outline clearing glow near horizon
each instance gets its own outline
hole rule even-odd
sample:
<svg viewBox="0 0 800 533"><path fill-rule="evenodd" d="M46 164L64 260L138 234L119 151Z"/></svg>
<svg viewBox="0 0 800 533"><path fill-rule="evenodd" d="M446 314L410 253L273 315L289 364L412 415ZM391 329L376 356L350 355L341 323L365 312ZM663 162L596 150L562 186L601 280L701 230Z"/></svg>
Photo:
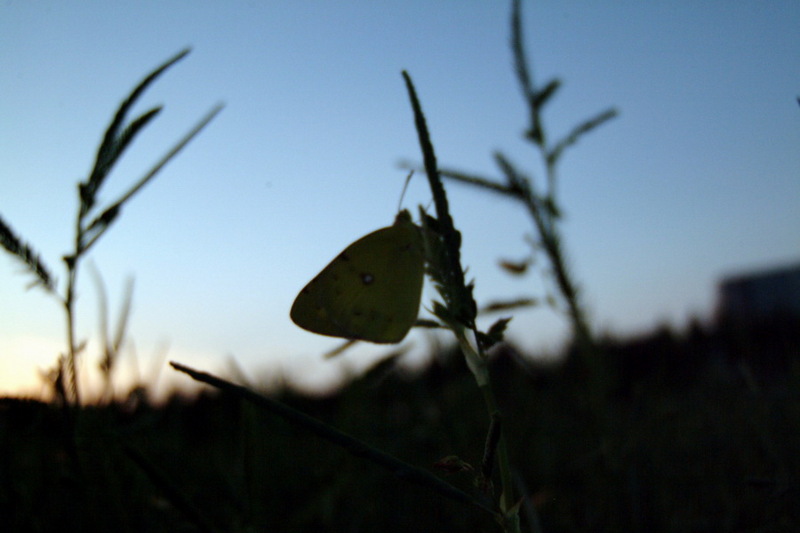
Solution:
<svg viewBox="0 0 800 533"><path fill-rule="evenodd" d="M385 349L366 346L332 364L320 356L339 341L305 332L292 324L287 314L297 291L350 242L394 220L406 173L397 163L422 159L400 70L408 70L416 85L441 165L498 178L491 153L499 149L541 182L542 174L534 149L521 139L527 115L514 74L508 42L510 2L388 2L183 4L7 3L0 7L2 115L0 126L0 216L31 244L64 284L61 256L70 249L78 180L85 177L110 116L131 88L150 70L188 45L193 51L149 88L132 117L157 104L165 109L140 135L100 195L109 203L145 172L203 113L222 100L227 107L128 207L92 253L79 279L78 334L92 340L82 365L94 368L99 320L94 267L105 282L112 328L127 277L135 278L125 373L172 382L171 370L157 366L168 358L212 371L228 368L232 359L253 378L282 369L303 383L321 384L336 372L356 371ZM593 114L614 106L621 115L585 137L564 155L557 192L564 212L564 244L595 330L629 334L667 323L680 328L692 316L711 318L717 281L724 275L795 262L800 256L800 69L800 6L796 3L686 3L522 3L525 40L537 84L558 76L564 84L544 115L553 141ZM463 235L463 258L480 304L493 299L545 295L550 286L537 270L518 280L499 271L497 260L524 258L533 228L521 206L454 183L446 184L455 221ZM37 289L25 290L31 278L5 253L0 265L0 395L40 388L39 371L52 366L64 344L65 320L58 303ZM514 314L508 336L528 351L555 351L566 335L565 318L545 306ZM414 177L401 203L413 212L432 200L423 175ZM407 341L424 353L426 336L414 332ZM423 306L435 295L427 287Z"/></svg>

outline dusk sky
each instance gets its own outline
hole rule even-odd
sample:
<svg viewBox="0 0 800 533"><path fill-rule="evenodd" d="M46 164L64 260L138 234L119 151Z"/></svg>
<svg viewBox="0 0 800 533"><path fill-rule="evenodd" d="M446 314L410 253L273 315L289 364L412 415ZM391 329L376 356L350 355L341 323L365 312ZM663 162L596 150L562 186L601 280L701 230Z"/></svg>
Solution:
<svg viewBox="0 0 800 533"><path fill-rule="evenodd" d="M533 147L522 140L527 112L513 71L509 42L510 2L497 1L71 2L6 0L0 6L0 215L41 254L64 288L66 278L61 256L70 250L77 200L76 183L89 173L98 144L117 106L144 75L186 46L193 51L148 89L132 116L160 104L165 109L139 137L100 193L103 201L112 202L215 104L225 103L224 111L126 207L118 222L92 251L79 279L78 334L91 342L82 364L89 370L97 366L98 300L89 262L103 275L114 322L127 277L136 279L124 373L137 365L143 378L182 383L188 380L163 367L166 358L217 373L235 361L253 380L285 374L304 385L319 386L338 372L361 368L388 349L367 344L331 363L320 356L340 342L296 328L287 315L297 292L350 242L393 221L399 203L413 211L432 202L423 174L416 175L402 197L406 172L399 163L421 159L401 69L413 77L441 165L499 178L491 153L500 149L542 183L542 168ZM545 126L554 140L597 112L615 106L620 116L585 137L565 155L558 172L565 248L595 331L631 335L665 324L681 329L692 316L711 319L717 283L725 276L799 261L800 252L800 2L688 1L523 2L524 39L538 84L558 76L564 84L545 112ZM511 278L496 267L499 259L523 259L533 226L521 205L451 182L447 188L455 222L463 234L463 258L480 304L493 299L544 295L553 287L538 269L523 278ZM52 366L65 344L65 320L59 303L39 289L25 289L32 279L10 255L0 258L0 394L40 391L39 371ZM567 335L566 317L544 306L514 314L508 337L532 354L555 353ZM419 355L430 346L425 334L415 331L404 341ZM427 286L422 303L428 306L435 293Z"/></svg>

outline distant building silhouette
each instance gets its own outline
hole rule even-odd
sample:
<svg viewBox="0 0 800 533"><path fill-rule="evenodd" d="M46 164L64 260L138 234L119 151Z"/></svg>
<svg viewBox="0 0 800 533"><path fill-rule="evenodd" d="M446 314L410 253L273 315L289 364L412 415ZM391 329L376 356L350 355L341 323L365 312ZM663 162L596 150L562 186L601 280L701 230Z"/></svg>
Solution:
<svg viewBox="0 0 800 533"><path fill-rule="evenodd" d="M754 323L777 317L800 317L800 263L793 265L729 277L722 280L718 289L717 322L741 322Z"/></svg>

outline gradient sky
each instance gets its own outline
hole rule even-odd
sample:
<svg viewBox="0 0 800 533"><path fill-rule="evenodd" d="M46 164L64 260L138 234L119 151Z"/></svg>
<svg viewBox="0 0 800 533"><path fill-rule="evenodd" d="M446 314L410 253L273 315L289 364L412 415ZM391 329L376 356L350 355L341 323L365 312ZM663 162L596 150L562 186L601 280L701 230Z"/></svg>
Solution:
<svg viewBox="0 0 800 533"><path fill-rule="evenodd" d="M123 211L122 217L90 255L105 281L114 314L128 276L136 278L126 368L136 365L151 380L163 362L156 354L215 372L227 367L232 358L251 376L290 374L305 384L318 384L333 372L357 368L386 349L366 346L332 364L319 356L339 341L305 332L292 324L287 315L296 292L352 240L393 221L406 175L397 163L421 158L400 70L407 69L415 81L441 165L497 176L490 153L499 149L541 179L535 152L521 138L526 112L510 63L508 1L100 2L4 1L0 6L0 215L38 250L64 285L61 256L69 250L76 200L75 183L87 175L103 131L120 101L147 72L188 45L193 52L150 87L135 112L163 103L165 109L137 140L100 195L111 202L215 103L225 102L224 112ZM539 83L558 75L565 84L544 115L552 139L611 105L621 116L586 137L566 154L559 172L566 249L596 330L632 334L664 323L681 327L690 316L710 317L721 276L797 261L800 251L800 7L795 0L764 2L524 2L526 42ZM498 258L523 258L531 225L521 206L451 183L449 191L453 215L464 236L463 255L480 301L544 294L547 284L537 272L523 279L510 279L495 266ZM40 290L25 290L30 278L10 256L0 259L0 394L40 388L39 371L52 365L64 345L64 318L59 305ZM565 337L565 320L547 308L516 313L509 337L531 351L553 351ZM97 339L97 294L87 264L79 281L79 335ZM417 176L402 201L407 208L430 204L426 181ZM407 342L424 352L426 337L413 333ZM83 364L96 366L93 341Z"/></svg>

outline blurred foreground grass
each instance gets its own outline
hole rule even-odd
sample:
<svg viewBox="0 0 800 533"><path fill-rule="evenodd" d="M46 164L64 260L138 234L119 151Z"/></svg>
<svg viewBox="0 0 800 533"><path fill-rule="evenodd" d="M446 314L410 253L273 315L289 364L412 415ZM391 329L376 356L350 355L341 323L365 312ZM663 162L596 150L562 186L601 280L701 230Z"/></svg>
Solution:
<svg viewBox="0 0 800 533"><path fill-rule="evenodd" d="M588 413L581 366L567 353L561 364L538 365L505 346L495 353L491 369L506 423L510 456L525 503L536 507L543 531L795 531L800 525L797 497L800 441L800 324L796 322L710 330L697 326L679 334L663 329L634 340L602 339L600 343L612 393L605 407L611 421L598 447ZM75 469L64 433L64 409L35 401L7 398L0 403L0 509L5 531L267 531L497 531L490 517L403 482L298 428L227 395L207 393L196 398L174 397L159 407L143 401L81 407L86 440L78 443L80 471ZM307 397L289 390L273 391L275 397L406 461L435 471L434 463L452 454L477 468L485 433L487 416L462 357L454 354L436 354L425 371L411 374L389 360L329 397ZM475 493L474 472L440 473L465 492Z"/></svg>

